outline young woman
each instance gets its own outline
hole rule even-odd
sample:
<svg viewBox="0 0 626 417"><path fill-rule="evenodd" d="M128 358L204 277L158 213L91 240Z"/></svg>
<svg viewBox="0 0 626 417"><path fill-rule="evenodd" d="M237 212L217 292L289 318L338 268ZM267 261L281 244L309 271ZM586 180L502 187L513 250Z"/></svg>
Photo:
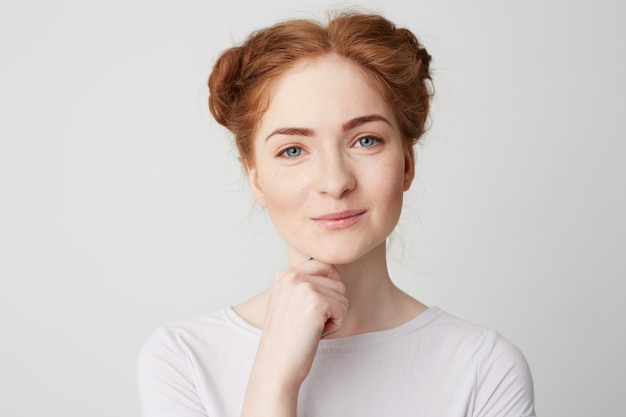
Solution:
<svg viewBox="0 0 626 417"><path fill-rule="evenodd" d="M306 20L287 21L252 34L242 45L226 50L217 62L209 79L209 107L216 120L233 132L257 202L266 209L288 249L289 265L277 274L269 290L237 306L159 329L146 343L139 360L139 383L144 415L157 417L290 416L415 416L432 417L455 416L507 417L534 416L532 381L522 353L496 333L468 323L419 302L393 285L386 266L386 240L399 220L404 192L408 190L414 177L413 146L423 134L431 96L428 53L411 32L398 28L381 16L346 13L331 18L326 25Z"/></svg>

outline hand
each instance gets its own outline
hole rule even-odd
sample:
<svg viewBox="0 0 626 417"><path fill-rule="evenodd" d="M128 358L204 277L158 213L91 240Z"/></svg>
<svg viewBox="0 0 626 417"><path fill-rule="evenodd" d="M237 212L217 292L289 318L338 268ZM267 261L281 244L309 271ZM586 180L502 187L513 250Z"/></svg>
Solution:
<svg viewBox="0 0 626 417"><path fill-rule="evenodd" d="M272 285L260 343L257 355L257 361L261 361L261 366L271 372L272 383L292 387L299 387L309 373L321 335L331 334L340 328L347 310L348 302L345 296L345 287L337 270L334 266L315 260L311 260L278 273Z"/></svg>

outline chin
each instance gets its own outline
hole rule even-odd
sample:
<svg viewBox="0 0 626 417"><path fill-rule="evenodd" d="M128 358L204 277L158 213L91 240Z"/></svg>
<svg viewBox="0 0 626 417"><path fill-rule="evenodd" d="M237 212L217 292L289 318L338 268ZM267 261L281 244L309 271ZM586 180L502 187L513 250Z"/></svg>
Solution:
<svg viewBox="0 0 626 417"><path fill-rule="evenodd" d="M312 250L310 256L322 262L333 265L343 265L352 263L357 261L363 257L366 256L372 252L372 250L380 246L380 244L372 247L362 248L364 247L356 247L353 245L345 245L340 248L328 248L324 250Z"/></svg>
<svg viewBox="0 0 626 417"><path fill-rule="evenodd" d="M327 256L321 255L319 256L313 256L313 258L327 264L332 265L343 265L352 263L360 259L360 256L353 257L349 257L332 255Z"/></svg>

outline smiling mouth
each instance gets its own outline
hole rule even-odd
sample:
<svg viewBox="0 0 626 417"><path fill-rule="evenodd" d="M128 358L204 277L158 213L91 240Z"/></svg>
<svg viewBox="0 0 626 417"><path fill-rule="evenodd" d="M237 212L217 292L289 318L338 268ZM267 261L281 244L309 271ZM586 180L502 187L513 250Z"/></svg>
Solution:
<svg viewBox="0 0 626 417"><path fill-rule="evenodd" d="M334 230L341 229L351 226L359 221L365 214L368 210L359 209L355 210L349 210L327 214L317 217L311 219L319 225L325 228Z"/></svg>

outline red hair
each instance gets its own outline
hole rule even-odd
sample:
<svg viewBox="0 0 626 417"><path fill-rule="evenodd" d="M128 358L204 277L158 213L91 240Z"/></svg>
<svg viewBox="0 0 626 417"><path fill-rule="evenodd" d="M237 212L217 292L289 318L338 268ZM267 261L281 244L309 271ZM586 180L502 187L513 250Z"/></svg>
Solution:
<svg viewBox="0 0 626 417"><path fill-rule="evenodd" d="M269 93L274 81L301 60L312 59L329 54L336 54L351 60L364 69L383 96L392 105L407 147L415 144L424 132L431 96L429 65L431 57L412 32L403 28L396 28L394 24L381 16L357 13L342 13L330 19L326 25L312 20L289 20L252 33L244 43L226 50L218 59L208 80L209 92L209 109L216 120L234 134L240 155L246 164L254 161L251 143L261 118L269 104Z"/></svg>

